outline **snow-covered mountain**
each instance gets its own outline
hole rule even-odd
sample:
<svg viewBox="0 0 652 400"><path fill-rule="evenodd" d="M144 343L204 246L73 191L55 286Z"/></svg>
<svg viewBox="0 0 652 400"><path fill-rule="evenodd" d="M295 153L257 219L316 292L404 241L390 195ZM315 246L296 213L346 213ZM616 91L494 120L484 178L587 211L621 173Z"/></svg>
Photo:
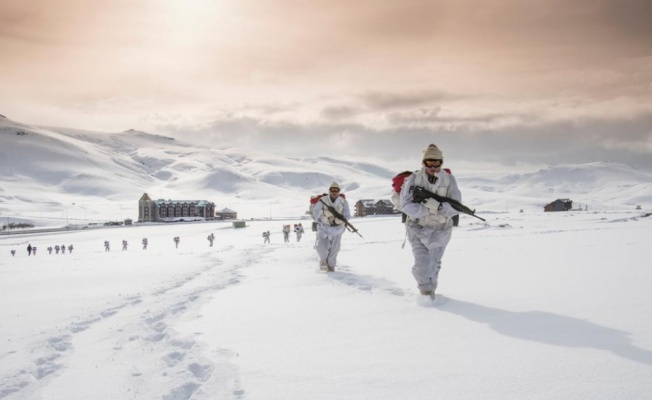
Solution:
<svg viewBox="0 0 652 400"><path fill-rule="evenodd" d="M477 202L487 209L499 210L507 208L523 208L534 207L540 209L544 205L558 198L568 198L574 201L574 208L605 209L614 209L633 208L638 205L649 207L652 202L652 174L637 170L627 165L611 162L595 162L579 165L563 165L553 166L530 173L509 175L492 179L464 178L460 183L466 190L468 200L470 195L476 196Z"/></svg>
<svg viewBox="0 0 652 400"><path fill-rule="evenodd" d="M360 199L389 198L391 177L398 172L374 164L326 157L300 159L262 152L220 147L220 143L190 143L159 135L133 130L117 133L93 132L67 128L50 128L30 126L0 116L0 169L2 176L0 187L0 215L79 220L137 218L137 201L145 191L153 198L186 199L204 199L215 202L217 209L227 207L236 210L241 218L280 217L298 217L306 212L309 195L323 192L332 180L339 182L352 204ZM652 202L652 174L634 169L626 165L606 162L598 162L582 165L560 165L530 173L496 177L490 179L467 176L463 170L455 170L466 203L479 211L489 212L517 208L539 209L545 204L557 198L570 198L577 204L592 208L631 208L641 203L647 208Z"/></svg>
<svg viewBox="0 0 652 400"><path fill-rule="evenodd" d="M59 214L74 207L92 213L110 212L104 218L134 217L138 198L146 191L154 198L189 199L205 199L215 202L218 208L229 207L242 213L244 217L301 216L307 208L307 200L311 194L324 191L334 179L353 198L367 192L380 197L385 191L394 172L372 164L339 160L327 157L297 159L256 152L247 152L203 144L186 143L167 137L131 130L119 133L90 132L71 129L32 127L0 117L0 159L3 179L0 188L0 213L5 214L37 212ZM115 210L122 210L118 217Z"/></svg>

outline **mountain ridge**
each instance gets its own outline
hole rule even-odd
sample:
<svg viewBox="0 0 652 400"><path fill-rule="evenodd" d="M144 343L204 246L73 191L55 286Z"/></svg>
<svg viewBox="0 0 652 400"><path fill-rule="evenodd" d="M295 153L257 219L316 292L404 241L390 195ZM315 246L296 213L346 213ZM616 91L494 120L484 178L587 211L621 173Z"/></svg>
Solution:
<svg viewBox="0 0 652 400"><path fill-rule="evenodd" d="M74 203L77 210L84 203L89 214L107 213L114 217L119 212L134 218L138 198L145 192L156 198L201 198L216 202L216 207L240 210L243 217L267 217L271 215L303 216L309 195L323 192L332 181L337 181L352 203L360 199L387 199L391 196L390 181L397 172L369 162L352 161L325 156L306 159L194 144L163 136L131 129L118 133L85 131L71 128L43 128L20 123L4 117L0 122L0 166L4 179L0 187L0 214L31 212L36 208L41 212L60 215ZM536 208L557 198L567 198L597 207L631 207L637 203L652 204L652 174L618 163L602 161L585 164L551 166L534 172L507 175L489 179L456 175L465 200L479 210L504 209L506 201L517 207Z"/></svg>

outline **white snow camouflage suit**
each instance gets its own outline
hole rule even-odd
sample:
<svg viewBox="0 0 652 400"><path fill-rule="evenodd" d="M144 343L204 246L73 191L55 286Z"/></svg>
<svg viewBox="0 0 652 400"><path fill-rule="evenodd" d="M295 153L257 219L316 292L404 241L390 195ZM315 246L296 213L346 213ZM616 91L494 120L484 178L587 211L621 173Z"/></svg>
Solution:
<svg viewBox="0 0 652 400"><path fill-rule="evenodd" d="M319 200L312 210L312 214L314 221L318 223L316 249L320 259L320 266L327 264L328 267L334 268L336 264L341 245L341 237L346 228L343 222L333 216ZM329 195L325 195L320 198L327 204L334 207L345 219L350 219L350 211L348 203L344 197L340 195L333 202Z"/></svg>
<svg viewBox="0 0 652 400"><path fill-rule="evenodd" d="M406 224L408 239L412 247L414 262L412 273L416 280L420 291L433 291L437 288L438 276L441 266L441 262L445 249L451 238L453 226L452 216L459 214L447 203L442 203L440 209L434 211L420 203L414 203L411 188L414 184L420 186L434 193L461 201L461 195L454 177L443 169L436 175L438 179L434 184L429 182L427 172L423 168L411 175L404 182L400 195L400 208L408 217Z"/></svg>

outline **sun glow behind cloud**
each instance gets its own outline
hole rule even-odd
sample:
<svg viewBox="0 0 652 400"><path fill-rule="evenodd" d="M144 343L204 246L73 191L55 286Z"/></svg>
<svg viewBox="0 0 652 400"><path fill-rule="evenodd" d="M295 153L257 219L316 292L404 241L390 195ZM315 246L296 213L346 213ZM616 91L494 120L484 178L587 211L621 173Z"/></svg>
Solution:
<svg viewBox="0 0 652 400"><path fill-rule="evenodd" d="M318 0L161 0L94 2L60 0L55 8L45 0L0 4L0 88L0 114L32 124L118 131L131 128L164 134L205 135L249 143L248 135L258 142L289 147L356 152L360 144L384 139L383 149L396 149L404 140L419 146L436 139L441 145L486 140L476 146L484 150L492 145L496 136L512 135L500 151L519 141L523 149L545 147L552 137L582 137L599 130L601 137L618 137L619 148L649 148L650 139L642 134L652 112L652 50L649 25L643 17L651 7L641 0L527 3L511 0L500 1L448 0L429 2L418 0L388 1L380 8L375 0L353 2Z"/></svg>
<svg viewBox="0 0 652 400"><path fill-rule="evenodd" d="M172 0L151 2L151 13L158 14L167 28L167 32L162 32L164 37L168 39L168 44L179 47L184 46L199 47L208 40L219 38L220 33L225 36L234 33L223 31L227 26L229 1L199 0L188 1Z"/></svg>

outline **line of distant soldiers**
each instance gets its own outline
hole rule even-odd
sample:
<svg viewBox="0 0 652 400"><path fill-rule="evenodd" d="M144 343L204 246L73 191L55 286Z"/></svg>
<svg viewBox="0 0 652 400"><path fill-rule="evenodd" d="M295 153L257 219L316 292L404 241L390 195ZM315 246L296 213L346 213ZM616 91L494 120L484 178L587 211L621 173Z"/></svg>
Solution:
<svg viewBox="0 0 652 400"><path fill-rule="evenodd" d="M50 246L46 249L50 255L54 250L56 254L65 254L67 248L69 253L72 253L75 247L71 244L66 247L66 245L60 245ZM37 247L30 244L28 244L27 248L28 256L36 255L37 251ZM214 244L215 236L212 232L207 238L211 248ZM148 238L143 238L141 242L143 247L143 251L147 249L149 243ZM176 236L172 239L175 244L175 248L178 248L180 241L180 236ZM128 240L122 240L122 251L126 251L128 248ZM110 242L105 239L104 244L105 251L110 251ZM16 256L16 250L12 249L10 252L12 256Z"/></svg>
<svg viewBox="0 0 652 400"><path fill-rule="evenodd" d="M66 245L60 245L50 246L46 249L50 255L54 250L56 255L61 252L61 254L65 254L67 248L69 253L72 253L75 247L71 244L66 247ZM38 250L36 246L33 246L29 243L27 247L28 256L36 255ZM16 256L16 250L11 248L10 252L12 256Z"/></svg>

